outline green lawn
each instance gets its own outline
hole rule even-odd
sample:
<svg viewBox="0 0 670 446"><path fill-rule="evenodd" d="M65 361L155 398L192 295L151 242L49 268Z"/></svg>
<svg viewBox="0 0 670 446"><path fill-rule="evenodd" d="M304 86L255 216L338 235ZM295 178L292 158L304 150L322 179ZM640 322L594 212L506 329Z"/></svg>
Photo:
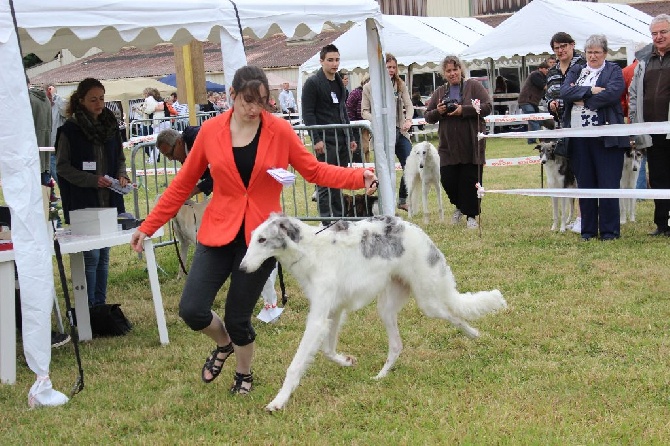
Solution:
<svg viewBox="0 0 670 446"><path fill-rule="evenodd" d="M447 204L447 221L423 224L420 214L414 221L425 229L447 257L461 291L500 288L509 304L508 310L472 323L483 333L478 340L469 340L445 321L426 318L412 302L402 310L399 323L405 349L388 377L378 382L371 379L385 362L387 337L373 305L351 315L343 329L339 348L359 358L355 368L341 368L318 354L284 411L270 415L262 409L276 394L302 334L308 306L292 277L287 277L290 299L278 324L254 323L258 333L253 392L247 397L229 396L234 360L226 364L221 376L209 386L200 382L200 368L213 345L204 336L187 328L176 312L183 283L175 278L178 267L173 246L157 249L157 260L168 275L160 275L170 341L166 347L159 344L148 280L142 262L127 246L113 248L108 303L119 302L136 327L127 337L98 339L81 345L86 387L67 406L28 410L27 393L35 378L19 354L17 385L0 385L2 445L47 444L182 444L324 445L524 444L666 444L670 438L670 374L668 370L670 314L668 282L669 240L649 237L654 203L645 200L638 205L638 222L624 225L621 239L611 242L582 242L577 234L551 232L551 200L547 198L487 194L482 201L481 233L448 223L453 207ZM486 167L483 184L489 190L540 186L539 166ZM72 346L52 350L51 377L56 389L68 392L77 374ZM522 140L489 140L487 158L534 155L534 150ZM223 292L214 308L221 310L224 302Z"/></svg>

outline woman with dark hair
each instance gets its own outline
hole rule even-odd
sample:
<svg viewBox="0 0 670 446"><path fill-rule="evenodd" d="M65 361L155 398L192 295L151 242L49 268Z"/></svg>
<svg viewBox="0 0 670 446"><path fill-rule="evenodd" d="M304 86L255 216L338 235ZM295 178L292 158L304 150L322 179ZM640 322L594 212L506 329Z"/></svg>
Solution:
<svg viewBox="0 0 670 446"><path fill-rule="evenodd" d="M428 103L424 117L427 123L438 123L438 128L441 183L451 202L456 208L452 217L452 224L459 223L464 214L467 218L466 224L469 229L479 228L476 218L479 214L479 200L477 194L476 183L482 183L483 166L485 162L485 139L478 140L477 136L479 132L485 132L486 128L484 117L492 112L492 101L488 92L478 80L465 78L461 61L455 56L446 56L441 65L446 84L437 88Z"/></svg>
<svg viewBox="0 0 670 446"><path fill-rule="evenodd" d="M105 88L98 79L88 78L80 82L76 90L71 96L67 112L68 120L59 128L56 144L57 168L65 222L69 224L69 212L76 209L91 208L116 207L119 214L125 212L123 196L107 188L113 184L110 178L117 179L124 188L129 182L126 172L125 158L122 147L122 141L117 119L112 111L105 107ZM106 300L109 254L109 248L103 248L84 252L85 272L89 305L95 306L104 304Z"/></svg>
<svg viewBox="0 0 670 446"><path fill-rule="evenodd" d="M565 108L563 119L565 127L579 128L624 123L623 112L620 99L625 87L622 70L616 63L605 60L609 48L605 35L592 35L586 40L585 49L587 64L583 66L576 64L571 67L560 89L560 97L563 101ZM599 137L577 137L568 139L568 150L579 188L619 189L624 160L624 154L630 144L628 136L603 136ZM612 240L620 237L620 215L619 200L615 198L579 198L579 204L581 215L581 236L584 241L599 236L601 240Z"/></svg>
<svg viewBox="0 0 670 446"><path fill-rule="evenodd" d="M352 189L367 188L369 193L375 190L373 171L340 167L320 162L305 148L288 121L274 116L268 110L269 87L267 77L261 68L246 65L235 72L230 91L232 109L204 122L185 163L158 203L132 237L131 246L141 253L143 240L165 224L180 208L205 170L209 165L214 185L213 197L206 209L198 233L198 244L180 302L180 315L190 328L202 332L216 342L216 347L203 365L201 377L205 384L213 381L220 373L224 363L231 354L235 353L237 364L231 393L246 394L251 390L253 379L251 368L256 333L251 324L252 311L276 262L272 257L251 274L239 270L239 265L246 252L252 231L272 213L281 211L280 198L282 187L267 171L272 168L287 168L290 163L307 181L328 187ZM223 320L211 309L217 293L230 276L230 284L227 294Z"/></svg>

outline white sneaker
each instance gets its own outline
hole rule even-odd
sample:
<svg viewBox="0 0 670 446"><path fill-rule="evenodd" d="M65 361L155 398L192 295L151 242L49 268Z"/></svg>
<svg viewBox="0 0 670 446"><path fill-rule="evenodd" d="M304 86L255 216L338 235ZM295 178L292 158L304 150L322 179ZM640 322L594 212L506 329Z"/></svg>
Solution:
<svg viewBox="0 0 670 446"><path fill-rule="evenodd" d="M468 229L477 229L479 226L475 218L471 217L469 217L467 218L467 222L466 224Z"/></svg>
<svg viewBox="0 0 670 446"><path fill-rule="evenodd" d="M581 235L581 217L577 217L573 223L572 224L570 228L571 231L576 233L580 233Z"/></svg>
<svg viewBox="0 0 670 446"><path fill-rule="evenodd" d="M458 224L460 221L463 215L461 211L458 209L456 209L453 214L452 217L451 223L454 224Z"/></svg>

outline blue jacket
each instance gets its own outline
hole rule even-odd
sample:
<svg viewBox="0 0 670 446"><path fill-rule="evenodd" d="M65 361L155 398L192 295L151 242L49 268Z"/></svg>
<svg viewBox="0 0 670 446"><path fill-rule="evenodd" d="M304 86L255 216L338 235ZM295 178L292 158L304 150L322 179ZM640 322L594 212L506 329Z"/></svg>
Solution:
<svg viewBox="0 0 670 446"><path fill-rule="evenodd" d="M571 124L571 113L574 101L583 101L588 108L597 112L600 125L619 124L624 124L623 111L620 100L625 87L622 70L616 63L605 61L605 65L595 85L606 89L595 95L591 93L591 87L573 85L579 77L583 66L575 64L568 72L560 90L560 97L564 100L565 108L563 119L564 127L569 128ZM605 147L617 147L626 148L630 146L629 136L604 136L603 139Z"/></svg>

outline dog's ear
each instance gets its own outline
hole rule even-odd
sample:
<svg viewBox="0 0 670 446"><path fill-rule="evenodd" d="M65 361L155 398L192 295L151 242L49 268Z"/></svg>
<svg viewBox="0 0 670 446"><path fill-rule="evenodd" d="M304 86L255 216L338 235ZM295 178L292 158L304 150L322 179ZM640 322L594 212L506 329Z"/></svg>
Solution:
<svg viewBox="0 0 670 446"><path fill-rule="evenodd" d="M294 243L298 243L302 238L301 234L300 227L292 222L288 217L284 217L278 221L279 232L284 235L291 239Z"/></svg>
<svg viewBox="0 0 670 446"><path fill-rule="evenodd" d="M541 144L540 146L539 144L535 146L534 149L535 150L541 151Z"/></svg>

